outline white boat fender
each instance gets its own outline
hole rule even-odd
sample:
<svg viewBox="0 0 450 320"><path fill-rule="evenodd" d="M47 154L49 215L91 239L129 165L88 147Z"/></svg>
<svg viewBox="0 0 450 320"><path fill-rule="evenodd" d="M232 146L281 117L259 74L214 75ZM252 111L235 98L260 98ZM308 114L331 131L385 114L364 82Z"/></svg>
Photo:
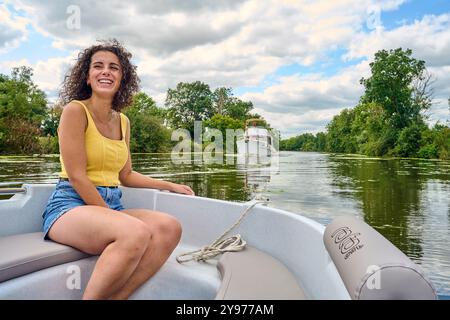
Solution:
<svg viewBox="0 0 450 320"><path fill-rule="evenodd" d="M366 223L353 217L344 216L334 219L326 228L324 235L324 244L342 279L352 299L358 300L399 299L397 300L416 299L425 300L438 298L432 284L426 277L420 267L413 262L394 245Z"/></svg>

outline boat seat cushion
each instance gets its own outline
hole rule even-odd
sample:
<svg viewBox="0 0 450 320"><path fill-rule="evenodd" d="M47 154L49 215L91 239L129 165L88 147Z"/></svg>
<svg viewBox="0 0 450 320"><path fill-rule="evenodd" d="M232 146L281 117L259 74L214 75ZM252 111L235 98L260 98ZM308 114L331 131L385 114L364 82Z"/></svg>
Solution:
<svg viewBox="0 0 450 320"><path fill-rule="evenodd" d="M303 291L299 286L293 274L280 262L271 256L261 251L247 245L244 250L236 252L228 252L223 255L219 261L217 266L222 277L222 283L216 296L216 300L296 300L305 299L305 295Z"/></svg>
<svg viewBox="0 0 450 320"><path fill-rule="evenodd" d="M47 240L43 240L43 232L37 232L8 236L4 237L0 237L0 282L1 282L46 268L61 264L78 260L90 256L71 247Z"/></svg>

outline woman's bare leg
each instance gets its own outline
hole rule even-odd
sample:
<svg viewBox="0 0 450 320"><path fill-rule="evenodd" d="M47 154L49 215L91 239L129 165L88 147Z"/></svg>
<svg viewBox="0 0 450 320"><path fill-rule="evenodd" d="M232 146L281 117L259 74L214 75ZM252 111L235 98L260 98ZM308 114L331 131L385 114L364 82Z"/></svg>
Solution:
<svg viewBox="0 0 450 320"><path fill-rule="evenodd" d="M152 240L139 263L131 276L120 290L111 296L111 299L126 299L138 288L156 273L167 260L179 242L181 235L181 226L177 219L167 214L160 212L143 209L128 209L120 211L140 220L146 224L151 231L152 235Z"/></svg>
<svg viewBox="0 0 450 320"><path fill-rule="evenodd" d="M96 255L100 254L82 299L107 299L124 285L133 273L151 241L151 234L147 225L140 220L126 214L103 207L88 205L72 208L57 220L51 228L48 235L54 241L71 246L89 254Z"/></svg>

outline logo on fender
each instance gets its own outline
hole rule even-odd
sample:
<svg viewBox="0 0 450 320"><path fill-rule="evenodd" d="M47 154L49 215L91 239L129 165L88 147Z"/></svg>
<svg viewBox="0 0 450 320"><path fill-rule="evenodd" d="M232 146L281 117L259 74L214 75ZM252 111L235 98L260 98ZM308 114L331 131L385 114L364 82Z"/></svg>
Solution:
<svg viewBox="0 0 450 320"><path fill-rule="evenodd" d="M353 233L351 229L347 227L341 227L334 232L331 236L332 239L334 239L334 243L337 244L340 251L344 255L344 259L347 259L350 255L364 247L364 244L360 244L360 239L358 238L362 233Z"/></svg>

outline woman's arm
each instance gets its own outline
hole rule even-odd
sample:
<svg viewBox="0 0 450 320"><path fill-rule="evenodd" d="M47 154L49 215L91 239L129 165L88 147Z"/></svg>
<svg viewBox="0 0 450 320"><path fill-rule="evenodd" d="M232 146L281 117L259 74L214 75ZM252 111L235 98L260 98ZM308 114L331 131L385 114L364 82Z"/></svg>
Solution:
<svg viewBox="0 0 450 320"><path fill-rule="evenodd" d="M130 147L130 123L127 117L128 124L127 125L126 140L129 152L128 153L128 159L125 165L122 169L119 174L119 180L123 186L141 188L148 188L166 190L183 194L194 195L194 193L189 186L173 183L152 178L132 170L131 156Z"/></svg>
<svg viewBox="0 0 450 320"><path fill-rule="evenodd" d="M61 154L68 177L71 184L86 204L100 206L109 208L99 193L94 185L87 176L87 162L85 146L85 131L87 124L86 114L84 108L80 105L76 103L70 103L63 108L58 131L58 135Z"/></svg>

